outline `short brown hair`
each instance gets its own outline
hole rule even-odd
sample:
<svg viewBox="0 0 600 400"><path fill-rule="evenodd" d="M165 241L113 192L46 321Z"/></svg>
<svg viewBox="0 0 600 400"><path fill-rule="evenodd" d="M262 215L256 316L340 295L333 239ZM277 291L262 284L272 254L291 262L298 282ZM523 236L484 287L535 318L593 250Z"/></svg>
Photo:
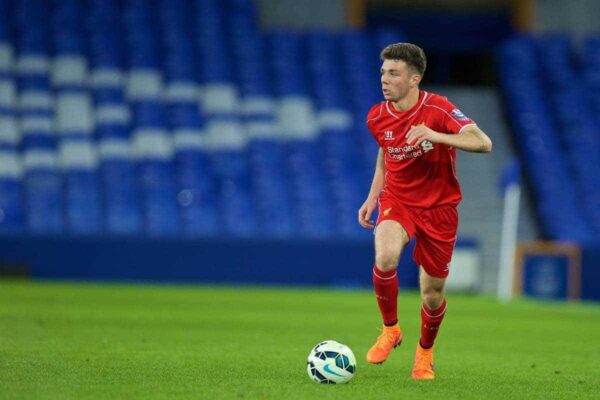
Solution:
<svg viewBox="0 0 600 400"><path fill-rule="evenodd" d="M381 60L402 60L410 67L422 76L426 70L427 62L426 56L422 48L416 45L409 43L396 43L389 45L382 50L380 54Z"/></svg>

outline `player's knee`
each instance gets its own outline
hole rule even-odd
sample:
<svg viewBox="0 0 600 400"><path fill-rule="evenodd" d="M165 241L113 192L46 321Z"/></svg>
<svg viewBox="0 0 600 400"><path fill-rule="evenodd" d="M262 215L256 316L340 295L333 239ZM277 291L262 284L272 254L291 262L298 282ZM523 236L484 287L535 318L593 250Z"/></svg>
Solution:
<svg viewBox="0 0 600 400"><path fill-rule="evenodd" d="M382 250L377 252L376 257L376 264L379 269L383 271L387 271L392 270L397 268L398 263L399 259L399 255L394 251L386 249L387 250Z"/></svg>
<svg viewBox="0 0 600 400"><path fill-rule="evenodd" d="M422 301L425 306L430 310L434 310L440 307L443 301L443 297L444 295L442 290L438 290L434 288L425 288L422 292Z"/></svg>

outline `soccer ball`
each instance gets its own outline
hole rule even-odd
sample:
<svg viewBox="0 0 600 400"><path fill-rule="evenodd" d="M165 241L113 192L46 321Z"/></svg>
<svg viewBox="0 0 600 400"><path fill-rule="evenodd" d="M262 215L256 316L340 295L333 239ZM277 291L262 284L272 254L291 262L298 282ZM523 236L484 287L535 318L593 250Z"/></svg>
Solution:
<svg viewBox="0 0 600 400"><path fill-rule="evenodd" d="M307 372L310 379L317 383L333 384L346 383L352 379L356 370L356 359L351 349L347 346L332 340L327 340L316 345L311 351L308 356L307 365Z"/></svg>

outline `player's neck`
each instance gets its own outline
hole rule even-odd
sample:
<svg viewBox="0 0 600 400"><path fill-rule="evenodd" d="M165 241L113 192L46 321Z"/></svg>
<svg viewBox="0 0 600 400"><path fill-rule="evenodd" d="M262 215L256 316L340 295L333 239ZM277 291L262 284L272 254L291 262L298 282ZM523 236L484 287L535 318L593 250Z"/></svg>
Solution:
<svg viewBox="0 0 600 400"><path fill-rule="evenodd" d="M394 109L398 111L406 111L410 109L417 104L419 99L420 91L418 87L409 91L405 97L401 99L396 102L392 102Z"/></svg>

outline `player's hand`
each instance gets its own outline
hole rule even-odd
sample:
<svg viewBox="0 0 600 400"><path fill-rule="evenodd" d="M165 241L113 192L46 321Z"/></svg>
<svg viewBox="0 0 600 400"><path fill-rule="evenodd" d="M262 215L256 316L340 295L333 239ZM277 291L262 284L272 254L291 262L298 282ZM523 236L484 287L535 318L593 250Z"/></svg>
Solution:
<svg viewBox="0 0 600 400"><path fill-rule="evenodd" d="M368 198L363 204L358 211L358 221L361 226L369 229L373 229L375 225L371 218L374 212L377 208L377 199Z"/></svg>
<svg viewBox="0 0 600 400"><path fill-rule="evenodd" d="M428 127L423 123L419 125L413 125L406 135L407 139L407 143L412 146L419 146L423 141L427 140L432 143L440 143L443 138L443 134L436 132Z"/></svg>

